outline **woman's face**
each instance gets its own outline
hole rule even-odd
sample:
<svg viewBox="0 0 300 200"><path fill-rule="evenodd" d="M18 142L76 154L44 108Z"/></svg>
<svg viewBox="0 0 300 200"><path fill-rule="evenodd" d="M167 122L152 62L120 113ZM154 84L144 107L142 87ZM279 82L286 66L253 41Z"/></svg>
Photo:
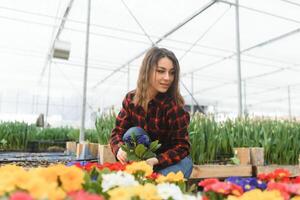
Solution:
<svg viewBox="0 0 300 200"><path fill-rule="evenodd" d="M149 93L151 98L155 97L158 92L164 93L168 91L174 80L175 73L175 69L174 68L173 63L169 58L165 57L162 57L158 62L157 66L152 71L150 75L150 82Z"/></svg>

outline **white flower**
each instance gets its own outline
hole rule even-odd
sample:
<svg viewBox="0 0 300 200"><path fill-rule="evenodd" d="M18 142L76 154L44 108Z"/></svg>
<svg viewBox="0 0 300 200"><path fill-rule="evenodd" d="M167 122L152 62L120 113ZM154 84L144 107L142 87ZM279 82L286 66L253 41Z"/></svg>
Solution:
<svg viewBox="0 0 300 200"><path fill-rule="evenodd" d="M158 194L163 198L161 199L167 199L171 197L172 199L177 200L183 200L183 195L180 189L177 185L168 183L160 183L162 184L158 184L157 187Z"/></svg>
<svg viewBox="0 0 300 200"><path fill-rule="evenodd" d="M102 183L102 188L104 192L105 192L117 186L135 186L140 184L135 180L135 179L133 175L126 173L122 171L117 171L119 172L108 174L106 174L102 175L103 180Z"/></svg>
<svg viewBox="0 0 300 200"><path fill-rule="evenodd" d="M183 194L183 200L202 200L202 199L201 195L198 194L197 196L193 195L185 194Z"/></svg>

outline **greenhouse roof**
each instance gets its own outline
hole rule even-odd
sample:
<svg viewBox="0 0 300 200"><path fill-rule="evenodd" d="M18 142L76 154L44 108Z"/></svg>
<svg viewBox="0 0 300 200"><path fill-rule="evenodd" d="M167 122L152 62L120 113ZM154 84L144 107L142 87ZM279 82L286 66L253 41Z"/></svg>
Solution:
<svg viewBox="0 0 300 200"><path fill-rule="evenodd" d="M236 14L236 1L232 0L223 1L193 0L188 1L178 0L151 1L146 0L91 0L87 90L87 120L112 106L119 107L126 92L135 88L139 68L144 52L154 44L172 50L180 60L181 70L181 92L189 105L192 101L190 96L192 92L199 105L204 106L211 112L232 116L238 114L238 92ZM49 95L49 119L66 124L79 124L82 104L84 67L85 63L86 33L88 10L88 1L68 0L1 0L0 5L0 21L1 27L0 50L1 61L0 86L0 119L32 119L41 113L46 113L48 93ZM239 21L242 103L243 109L252 115L266 115L286 117L293 116L300 117L300 55L300 2L293 0L239 0ZM70 54L68 60L53 58L49 56L56 40L70 44Z"/></svg>

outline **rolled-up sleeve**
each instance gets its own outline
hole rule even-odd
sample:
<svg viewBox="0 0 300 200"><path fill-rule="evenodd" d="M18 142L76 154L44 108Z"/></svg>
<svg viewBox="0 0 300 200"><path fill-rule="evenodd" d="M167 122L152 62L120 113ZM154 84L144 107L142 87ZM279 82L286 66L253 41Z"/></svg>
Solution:
<svg viewBox="0 0 300 200"><path fill-rule="evenodd" d="M184 110L182 106L173 105L172 107L168 109L167 113L167 117L169 130L169 137L170 145L166 151L157 156L158 160L159 160L158 167L165 167L174 164L178 162L184 158L189 155L190 147L188 128L190 120L190 116L189 113Z"/></svg>
<svg viewBox="0 0 300 200"><path fill-rule="evenodd" d="M110 143L111 149L114 154L115 155L116 155L118 150L123 143L124 145L124 143L122 139L123 134L130 128L130 121L129 102L129 94L128 96L127 94L122 103L122 107L117 117L116 118L115 127L112 131L109 143Z"/></svg>

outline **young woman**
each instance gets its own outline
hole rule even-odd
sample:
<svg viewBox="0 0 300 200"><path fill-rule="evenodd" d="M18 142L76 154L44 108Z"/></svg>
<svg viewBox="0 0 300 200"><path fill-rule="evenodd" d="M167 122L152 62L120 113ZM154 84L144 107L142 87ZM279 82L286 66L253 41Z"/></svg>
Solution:
<svg viewBox="0 0 300 200"><path fill-rule="evenodd" d="M125 134L127 135L132 133L139 134L143 134L147 133L152 141L157 140L162 145L157 152L157 157L151 158L145 161L154 167L154 170L166 176L170 172L175 172L182 171L185 177L188 178L192 171L192 161L189 155L190 146L189 135L187 130L190 118L188 113L183 109L184 101L179 91L179 78L180 68L179 63L174 53L164 48L152 47L146 54L143 60L140 70L136 90L129 92L124 99L122 104L122 108L116 119L116 125L111 134L110 143L112 150L116 157L120 162L125 163L127 157L126 153L119 147L124 143L123 138Z"/></svg>

